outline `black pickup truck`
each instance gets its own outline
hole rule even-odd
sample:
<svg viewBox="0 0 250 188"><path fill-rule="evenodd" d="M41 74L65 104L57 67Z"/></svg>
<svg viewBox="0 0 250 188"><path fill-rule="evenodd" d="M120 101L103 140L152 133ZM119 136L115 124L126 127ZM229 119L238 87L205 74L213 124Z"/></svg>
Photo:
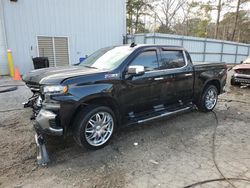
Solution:
<svg viewBox="0 0 250 188"><path fill-rule="evenodd" d="M226 82L227 70L225 63L207 63L193 64L189 54L184 48L176 46L154 45L133 45L110 47L101 49L91 55L83 62L77 66L73 66L41 69L32 71L23 77L24 81L34 94L25 105L27 107L32 107L34 112L33 116L35 129L38 134L47 134L60 136L72 133L75 140L79 145L94 149L100 148L107 144L115 130L122 126L138 124L162 117L182 112L188 111L196 107L201 111L206 112L213 110L217 103L218 95L222 93Z"/></svg>

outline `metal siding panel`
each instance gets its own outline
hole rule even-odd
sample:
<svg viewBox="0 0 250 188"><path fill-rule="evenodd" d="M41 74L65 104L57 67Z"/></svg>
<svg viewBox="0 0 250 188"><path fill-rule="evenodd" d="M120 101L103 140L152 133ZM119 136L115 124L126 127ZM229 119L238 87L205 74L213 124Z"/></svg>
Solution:
<svg viewBox="0 0 250 188"><path fill-rule="evenodd" d="M236 63L240 63L240 62L245 60L248 56L247 55L245 56L238 55L237 58Z"/></svg>
<svg viewBox="0 0 250 188"><path fill-rule="evenodd" d="M129 44L132 43L132 39L130 38L128 39L127 40L128 45Z"/></svg>
<svg viewBox="0 0 250 188"><path fill-rule="evenodd" d="M246 46L238 46L238 53L241 54L248 55L248 47Z"/></svg>
<svg viewBox="0 0 250 188"><path fill-rule="evenodd" d="M184 38L183 47L185 48L190 52L203 52L204 50L204 42L202 41L185 41L185 40Z"/></svg>
<svg viewBox="0 0 250 188"><path fill-rule="evenodd" d="M223 55L222 62L231 63L235 63L235 56L233 55Z"/></svg>
<svg viewBox="0 0 250 188"><path fill-rule="evenodd" d="M227 53L234 54L236 53L236 45L228 44L224 44L223 53Z"/></svg>
<svg viewBox="0 0 250 188"><path fill-rule="evenodd" d="M0 2L0 75L5 75L9 74L8 64L7 59L7 53L6 44L5 31L3 19L3 11L2 11L3 9L1 1Z"/></svg>
<svg viewBox="0 0 250 188"><path fill-rule="evenodd" d="M31 1L18 1L15 3L8 1L4 1L4 9L6 24L6 28L8 40L8 46L13 52L14 64L19 66L21 72L25 73L32 69L33 69L32 58L37 56L37 36L64 37L68 37L69 39L70 64L78 62L79 58L90 54L96 50L103 47L113 45L121 45L123 41L122 36L126 34L125 31L126 16L125 9L125 0L107 0L103 1L97 0L43 0L33 0Z"/></svg>
<svg viewBox="0 0 250 188"><path fill-rule="evenodd" d="M171 45L175 45L180 46L181 45L181 41L177 39L165 38L167 39L161 38L156 38L156 44Z"/></svg>
<svg viewBox="0 0 250 188"><path fill-rule="evenodd" d="M140 36L136 36L135 39L135 43L138 44L144 44L144 35Z"/></svg>
<svg viewBox="0 0 250 188"><path fill-rule="evenodd" d="M206 52L210 52L211 54L211 52L216 53L220 52L222 47L222 44L221 43L207 42L206 47Z"/></svg>
<svg viewBox="0 0 250 188"><path fill-rule="evenodd" d="M196 62L200 62L203 61L203 55L197 54L190 54L190 55L192 59L192 61Z"/></svg>
<svg viewBox="0 0 250 188"><path fill-rule="evenodd" d="M205 61L218 62L222 61L228 63L235 63L239 63L241 59L248 56L243 55L250 53L250 47L248 44L232 42L219 40L202 38L186 36L182 36L166 34L152 33L147 33L146 36L146 44L153 44L155 40L155 44L176 45L181 45L190 52L190 54L194 61L200 61L198 62ZM145 34L137 34L133 37L137 38ZM237 57L235 56L237 47L238 45L238 53ZM131 42L131 39L127 40Z"/></svg>
<svg viewBox="0 0 250 188"><path fill-rule="evenodd" d="M220 58L221 58L220 54L206 54L205 59L205 61L212 62L220 62Z"/></svg>
<svg viewBox="0 0 250 188"><path fill-rule="evenodd" d="M146 40L146 44L154 44L154 39L152 38L147 38Z"/></svg>

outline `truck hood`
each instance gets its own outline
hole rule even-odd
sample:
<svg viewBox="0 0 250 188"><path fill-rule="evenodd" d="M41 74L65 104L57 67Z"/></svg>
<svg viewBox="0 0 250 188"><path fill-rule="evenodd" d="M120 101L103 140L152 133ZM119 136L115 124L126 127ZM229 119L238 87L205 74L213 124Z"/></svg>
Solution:
<svg viewBox="0 0 250 188"><path fill-rule="evenodd" d="M81 66L68 66L64 67L59 67L47 68L36 70L34 70L23 76L23 81L29 83L42 84L40 85L47 84L45 85L55 84L59 84L64 80L71 77L80 76L104 72L104 71L99 69L89 68Z"/></svg>
<svg viewBox="0 0 250 188"><path fill-rule="evenodd" d="M233 70L242 69L250 69L250 64L246 63L238 65L237 64L234 68L233 66Z"/></svg>

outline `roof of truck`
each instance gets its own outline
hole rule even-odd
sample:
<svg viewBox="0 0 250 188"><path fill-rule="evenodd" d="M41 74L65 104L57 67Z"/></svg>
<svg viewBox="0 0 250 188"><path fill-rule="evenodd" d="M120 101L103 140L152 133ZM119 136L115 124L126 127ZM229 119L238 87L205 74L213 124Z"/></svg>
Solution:
<svg viewBox="0 0 250 188"><path fill-rule="evenodd" d="M169 45L155 44L133 44L135 45L131 47L133 48L148 47L159 47L171 49L175 49L186 50L181 46L173 45ZM132 45L130 44L129 44L130 46Z"/></svg>

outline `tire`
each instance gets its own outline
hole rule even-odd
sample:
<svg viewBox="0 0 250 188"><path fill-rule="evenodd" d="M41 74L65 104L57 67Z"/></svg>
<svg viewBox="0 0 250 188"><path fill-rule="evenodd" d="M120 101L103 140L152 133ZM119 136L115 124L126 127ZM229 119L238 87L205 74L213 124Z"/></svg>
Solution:
<svg viewBox="0 0 250 188"><path fill-rule="evenodd" d="M203 92L197 106L200 111L204 112L208 112L213 110L217 103L218 99L218 90L214 85L210 85L206 87Z"/></svg>
<svg viewBox="0 0 250 188"><path fill-rule="evenodd" d="M90 105L86 107L77 114L76 118L74 123L73 136L77 144L81 147L94 150L102 148L109 143L113 134L116 124L116 118L114 112L109 108L105 106Z"/></svg>
<svg viewBox="0 0 250 188"><path fill-rule="evenodd" d="M233 77L231 79L231 85L234 86L239 86L240 84L241 83L235 82L235 81Z"/></svg>

